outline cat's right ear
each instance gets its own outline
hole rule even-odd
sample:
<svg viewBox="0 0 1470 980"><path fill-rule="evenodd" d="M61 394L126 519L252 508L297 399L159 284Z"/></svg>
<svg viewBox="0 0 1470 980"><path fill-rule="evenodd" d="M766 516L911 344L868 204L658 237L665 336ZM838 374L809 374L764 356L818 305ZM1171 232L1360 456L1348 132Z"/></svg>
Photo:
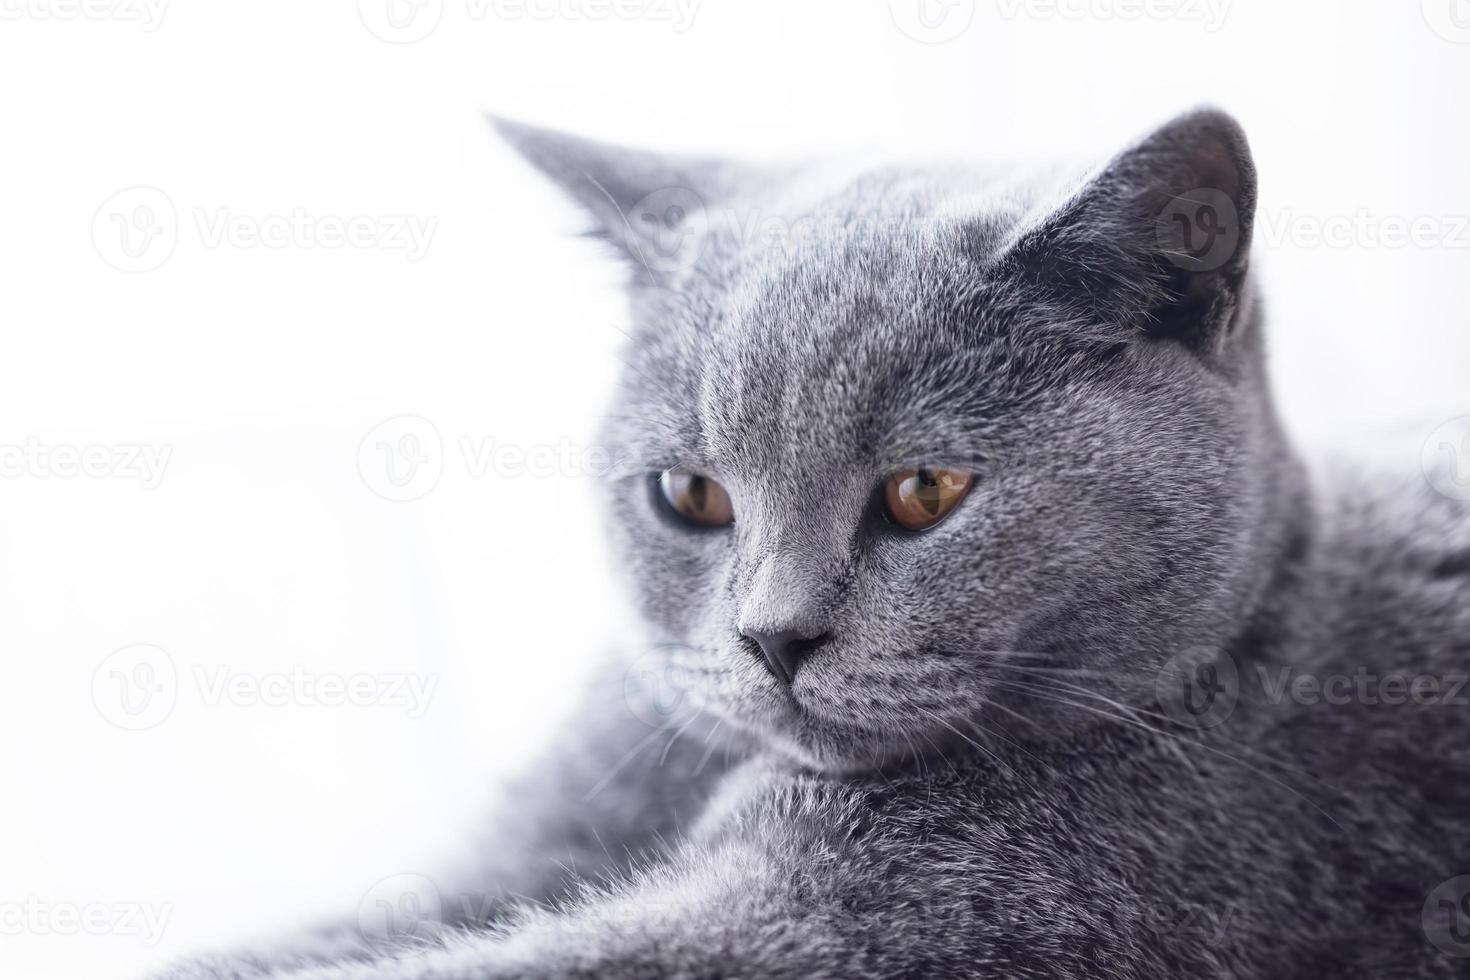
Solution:
<svg viewBox="0 0 1470 980"><path fill-rule="evenodd" d="M1236 335L1237 312L1243 307L1256 194L1255 168L1241 127L1219 110L1201 109L1173 119L1112 159L1064 203L1027 228L1012 242L1001 263L1018 285L1047 306L1056 320L1125 329L1126 334L1178 341L1210 361L1226 356Z"/></svg>
<svg viewBox="0 0 1470 980"><path fill-rule="evenodd" d="M710 224L711 204L727 185L730 165L718 160L666 155L626 148L491 116L488 121L518 151L573 199L593 220L592 234L611 243L631 264L636 278L650 285L673 286L693 267L704 247Z"/></svg>

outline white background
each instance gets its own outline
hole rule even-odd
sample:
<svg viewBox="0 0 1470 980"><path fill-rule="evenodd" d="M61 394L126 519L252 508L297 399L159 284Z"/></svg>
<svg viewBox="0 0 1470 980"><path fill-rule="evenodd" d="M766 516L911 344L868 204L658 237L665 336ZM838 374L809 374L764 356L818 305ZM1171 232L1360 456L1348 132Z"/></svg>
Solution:
<svg viewBox="0 0 1470 980"><path fill-rule="evenodd" d="M1251 134L1262 176L1261 272L1270 288L1276 386L1301 441L1356 449L1391 434L1410 465L1435 424L1470 411L1470 232L1458 224L1470 211L1470 2L1282 2L1278 0L1152 0L1143 16L1129 0L927 0L929 31L914 1L625 0L612 17L564 0L498 7L473 0L400 0L394 29L386 0L171 2L150 8L123 1L0 0L1 168L0 447L103 448L106 463L136 448L171 455L156 487L122 467L94 477L29 460L0 476L0 977L126 978L184 950L277 930L318 911L352 911L381 876L424 869L453 847L491 797L491 786L564 716L587 658L628 640L586 481L565 463L539 475L479 466L474 452L492 445L580 458L616 365L619 273L574 232L579 219L484 129L484 109L625 142L757 156L848 148L1009 156L1112 147L1174 111L1207 100L1237 113ZM438 685L421 715L397 703L332 706L295 693L278 704L213 694L218 679L261 681L297 670L313 676L426 679ZM405 216L432 230L420 255L393 237L331 248L299 231L266 245L243 236L296 214L311 227L363 217L370 238ZM438 435L439 480L414 501L392 502L378 442ZM1437 243L1388 248L1369 236L1384 221L1426 218ZM127 714L121 682L174 677L141 716ZM1331 220L1370 228L1337 245L1312 244L1310 227ZM95 936L65 925L66 910L97 906ZM160 937L132 925L141 912L166 917Z"/></svg>

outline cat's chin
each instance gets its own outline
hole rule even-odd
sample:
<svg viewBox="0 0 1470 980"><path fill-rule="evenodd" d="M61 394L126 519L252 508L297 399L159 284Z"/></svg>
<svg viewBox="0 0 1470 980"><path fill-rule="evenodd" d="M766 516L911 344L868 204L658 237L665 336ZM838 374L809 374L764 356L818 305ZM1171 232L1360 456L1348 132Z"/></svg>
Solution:
<svg viewBox="0 0 1470 980"><path fill-rule="evenodd" d="M804 739L778 734L768 736L764 741L769 750L796 768L820 775L844 778L879 773L893 769L910 770L914 764L913 749L900 740L897 744L885 739L856 740L836 735Z"/></svg>
<svg viewBox="0 0 1470 980"><path fill-rule="evenodd" d="M846 776L883 770L903 758L911 758L912 752L905 739L859 729L812 714L793 699L783 699L780 703L766 705L758 712L732 712L727 709L716 713L762 748L797 768L826 775Z"/></svg>

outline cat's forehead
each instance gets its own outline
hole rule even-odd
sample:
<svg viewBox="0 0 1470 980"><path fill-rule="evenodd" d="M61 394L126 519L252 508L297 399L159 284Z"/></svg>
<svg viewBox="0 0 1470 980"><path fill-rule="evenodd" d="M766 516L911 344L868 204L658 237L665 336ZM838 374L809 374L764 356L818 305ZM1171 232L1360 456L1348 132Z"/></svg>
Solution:
<svg viewBox="0 0 1470 980"><path fill-rule="evenodd" d="M1029 393L1049 386L1036 376L1040 364L1060 365L1060 359L1033 357L1036 337L1017 327L1018 303L1013 291L996 282L987 266L1024 209L1016 198L986 190L972 194L930 174L870 173L836 191L755 201L725 214L712 209L699 264L677 287L647 290L635 307L638 340L623 376L641 419L658 418L658 428L638 435L658 442L665 459L679 458L758 471L896 466L945 458L961 461L988 443L985 432L1007 423L1009 409Z"/></svg>
<svg viewBox="0 0 1470 980"><path fill-rule="evenodd" d="M973 433L994 421L1013 386L1004 352L971 321L985 314L973 305L973 266L936 227L900 226L861 237L812 238L763 252L748 252L721 274L718 288L699 296L682 295L642 327L646 340L627 372L645 415L656 412L684 451L725 466L753 471L851 470L859 466L900 465L907 456L964 455L974 447Z"/></svg>

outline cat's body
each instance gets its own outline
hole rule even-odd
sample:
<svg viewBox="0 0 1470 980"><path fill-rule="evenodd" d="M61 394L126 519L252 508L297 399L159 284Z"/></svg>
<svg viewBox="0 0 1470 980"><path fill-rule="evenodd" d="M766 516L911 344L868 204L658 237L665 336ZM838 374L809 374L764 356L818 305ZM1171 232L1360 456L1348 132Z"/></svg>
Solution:
<svg viewBox="0 0 1470 980"><path fill-rule="evenodd" d="M194 963L169 977L438 980L483 978L1278 977L1470 976L1470 936L1441 883L1470 871L1470 687L1458 683L1470 669L1470 509L1420 483L1377 487L1336 474L1309 483L1277 430L1265 388L1259 315L1245 270L1255 175L1233 123L1209 112L1178 120L1059 198L972 175L881 173L818 192L716 163L669 161L510 126L512 141L581 198L640 265L631 371L608 435L627 465L609 479L612 526L658 646L639 664L676 672L687 699L661 727L620 665L602 677L574 727L529 774L484 852L440 881L446 927L366 940L351 926L251 955ZM879 521L871 490L890 470L929 459L967 466L978 480L953 515L919 535ZM1202 187L1222 193L1237 211L1236 246L1222 257L1165 263L1171 240L1154 219ZM690 463L719 478L736 504L732 527L689 530L661 512L647 474ZM810 223L775 245L738 240L718 216L722 201ZM788 627L821 637L790 677L771 676L750 638Z"/></svg>

